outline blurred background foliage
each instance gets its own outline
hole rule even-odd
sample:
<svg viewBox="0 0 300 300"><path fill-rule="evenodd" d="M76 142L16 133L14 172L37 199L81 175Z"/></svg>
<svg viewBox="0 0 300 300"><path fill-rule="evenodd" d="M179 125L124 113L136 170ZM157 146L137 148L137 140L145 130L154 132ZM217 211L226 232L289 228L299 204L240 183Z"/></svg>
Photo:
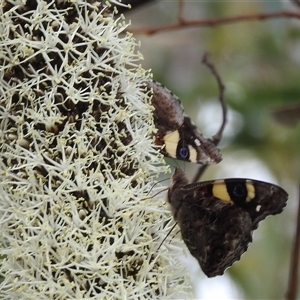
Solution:
<svg viewBox="0 0 300 300"><path fill-rule="evenodd" d="M277 183L287 190L290 196L287 208L282 214L265 220L255 232L248 251L221 277L207 280L195 262L186 262L192 278L195 298L216 299L284 299L287 290L292 244L295 233L296 219L296 211L298 204L297 187L299 183L300 161L300 19L281 18L262 21L247 21L211 27L200 27L186 28L147 35L140 34L135 37L142 42L140 50L144 57L143 68L153 69L154 79L162 83L179 96L182 101L186 111L206 136L213 136L221 122L221 110L218 100L219 93L216 81L210 72L201 62L204 52L209 52L211 60L219 72L226 87L225 95L229 110L227 126L220 147L223 154L223 160L219 165L210 167L202 179L208 179L230 177L245 177ZM184 18L189 19L204 19L273 12L283 10L300 12L300 8L288 1L186 1L184 5ZM153 28L177 22L178 1L154 1L125 14L127 21L131 19L132 29ZM181 165L190 179L198 166L186 163ZM293 114L283 113L281 109L291 107ZM175 165L176 161L168 160L170 164Z"/></svg>

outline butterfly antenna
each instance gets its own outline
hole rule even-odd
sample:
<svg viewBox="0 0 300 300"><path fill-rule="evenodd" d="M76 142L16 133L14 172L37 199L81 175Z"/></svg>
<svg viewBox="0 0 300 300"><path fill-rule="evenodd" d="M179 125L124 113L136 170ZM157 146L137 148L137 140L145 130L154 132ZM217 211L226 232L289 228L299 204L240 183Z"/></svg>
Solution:
<svg viewBox="0 0 300 300"><path fill-rule="evenodd" d="M153 185L147 194L148 196L149 194L153 189L156 185L170 179L171 178L167 178L160 180L153 184Z"/></svg>
<svg viewBox="0 0 300 300"><path fill-rule="evenodd" d="M176 222L169 231L160 244L159 243L158 250L159 250L162 245L167 238L173 230L177 224L177 222Z"/></svg>
<svg viewBox="0 0 300 300"><path fill-rule="evenodd" d="M143 198L140 200L145 200L154 198L155 197L161 193L168 190L169 188L170 187L163 189L150 197Z"/></svg>
<svg viewBox="0 0 300 300"><path fill-rule="evenodd" d="M224 94L225 90L225 86L222 81L221 78L214 65L209 61L208 56L209 56L207 52L203 55L202 62L202 63L208 67L214 76L217 82L219 90L219 100L221 105L222 111L222 122L220 127L216 134L212 137L212 142L217 146L221 140L223 135L223 131L224 131L227 120L227 106L225 100ZM198 170L192 181L193 182L197 182L201 177L209 165L202 165Z"/></svg>
<svg viewBox="0 0 300 300"><path fill-rule="evenodd" d="M163 192L168 190L168 188L165 188L163 189L150 197L143 198L140 200L145 200L150 199L158 195ZM171 178L166 178L161 180L160 180L154 184L153 185L147 194L148 196L150 193L156 185L170 179Z"/></svg>

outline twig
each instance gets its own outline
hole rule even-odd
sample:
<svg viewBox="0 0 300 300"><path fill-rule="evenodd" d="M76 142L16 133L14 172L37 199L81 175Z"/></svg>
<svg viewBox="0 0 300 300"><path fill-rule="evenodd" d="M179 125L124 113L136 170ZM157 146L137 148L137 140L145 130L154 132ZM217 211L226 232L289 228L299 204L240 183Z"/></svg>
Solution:
<svg viewBox="0 0 300 300"><path fill-rule="evenodd" d="M288 286L288 290L286 294L286 299L289 300L293 300L297 299L297 291L299 282L298 281L299 256L300 248L300 182L299 185L299 197L297 223L295 238L292 253L289 278Z"/></svg>
<svg viewBox="0 0 300 300"><path fill-rule="evenodd" d="M183 12L184 8L184 0L179 0L178 16L178 21L179 23L184 22Z"/></svg>
<svg viewBox="0 0 300 300"><path fill-rule="evenodd" d="M217 133L213 136L212 140L215 145L218 145L222 138L223 133L227 120L227 107L225 101L224 95L225 87L223 83L219 74L214 66L208 59L208 53L205 53L202 60L202 63L206 65L210 70L216 79L218 84L219 92L219 100L221 104L222 110L222 122L220 127ZM192 181L193 182L197 182L204 172L208 166L209 165L202 165L198 170Z"/></svg>
<svg viewBox="0 0 300 300"><path fill-rule="evenodd" d="M300 6L300 0L292 0L290 1L294 4L299 8Z"/></svg>
<svg viewBox="0 0 300 300"><path fill-rule="evenodd" d="M155 28L140 28L142 29L134 28L130 29L130 32L136 34L146 34L151 35L160 32L169 31L178 29L182 29L186 27L210 27L217 26L225 24L230 24L239 22L250 21L262 20L278 18L293 18L300 19L300 12L294 12L282 10L284 11L280 11L271 13L263 13L248 15L243 15L230 17L216 18L209 19L203 20L185 20L181 17L178 23L173 24L159 27Z"/></svg>
<svg viewBox="0 0 300 300"><path fill-rule="evenodd" d="M227 120L227 107L225 102L224 95L225 87L220 77L220 76L214 66L208 59L208 53L205 53L203 57L202 62L204 64L209 68L216 79L218 84L219 90L219 100L221 104L222 110L222 123L219 130L218 131L213 137L213 141L215 145L218 145L222 138L222 136Z"/></svg>

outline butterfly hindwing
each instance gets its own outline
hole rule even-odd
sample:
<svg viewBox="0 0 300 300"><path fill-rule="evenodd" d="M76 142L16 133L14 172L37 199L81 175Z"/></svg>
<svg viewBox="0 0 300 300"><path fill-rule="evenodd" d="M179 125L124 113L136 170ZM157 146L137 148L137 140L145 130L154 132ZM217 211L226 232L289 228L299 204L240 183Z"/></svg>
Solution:
<svg viewBox="0 0 300 300"><path fill-rule="evenodd" d="M246 179L229 179L195 183L190 185L185 175L181 170L176 169L172 178L173 182L168 193L168 199L172 209L174 217L180 227L183 239L192 255L197 259L204 273L209 277L220 275L236 261L240 259L241 255L247 250L249 242L252 242L252 231L257 228L259 222L268 216L280 213L285 205L288 197L287 193L280 187L268 183Z"/></svg>
<svg viewBox="0 0 300 300"><path fill-rule="evenodd" d="M198 261L203 271L209 278L218 275L222 275L226 268L230 267L247 250L249 242L252 242L251 229L251 219L249 215L240 208L212 198L200 200L193 203L195 199L190 198L186 198L188 206L182 209L186 211L182 215L181 229L182 237L191 253Z"/></svg>
<svg viewBox="0 0 300 300"><path fill-rule="evenodd" d="M217 147L213 143L213 142L203 136L185 113L182 105L180 99L160 83L153 81L146 82L147 88L152 90L153 94L152 99L152 103L155 109L153 113L155 125L157 129L156 138L156 144L162 146L162 153L166 156L190 162L206 164L217 163L221 161L221 155Z"/></svg>

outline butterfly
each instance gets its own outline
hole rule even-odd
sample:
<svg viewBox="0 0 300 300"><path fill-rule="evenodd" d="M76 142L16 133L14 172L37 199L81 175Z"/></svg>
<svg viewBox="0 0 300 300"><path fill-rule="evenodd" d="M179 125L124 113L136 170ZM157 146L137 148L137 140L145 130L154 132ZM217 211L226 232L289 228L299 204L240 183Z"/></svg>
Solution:
<svg viewBox="0 0 300 300"><path fill-rule="evenodd" d="M252 240L252 232L257 228L260 221L264 220L267 216L281 213L286 205L288 195L285 190L276 185L260 181L249 179L229 179L200 182L189 184L186 175L179 169L175 169L172 178L172 183L168 192L168 200L170 204L174 218L180 226L182 237L191 254L196 258L199 263L202 270L208 277L212 277L223 274L226 268L230 267L235 261L239 260L241 256L247 249L249 244Z"/></svg>
<svg viewBox="0 0 300 300"><path fill-rule="evenodd" d="M219 150L212 141L204 137L204 135L198 131L197 127L193 124L191 120L184 112L180 99L169 90L161 84L155 81L146 81L145 83L148 89L153 91L152 104L155 108L153 113L154 121L157 131L155 138L155 143L160 146L162 146L162 152L165 156L195 163L208 164L221 162L222 158Z"/></svg>

